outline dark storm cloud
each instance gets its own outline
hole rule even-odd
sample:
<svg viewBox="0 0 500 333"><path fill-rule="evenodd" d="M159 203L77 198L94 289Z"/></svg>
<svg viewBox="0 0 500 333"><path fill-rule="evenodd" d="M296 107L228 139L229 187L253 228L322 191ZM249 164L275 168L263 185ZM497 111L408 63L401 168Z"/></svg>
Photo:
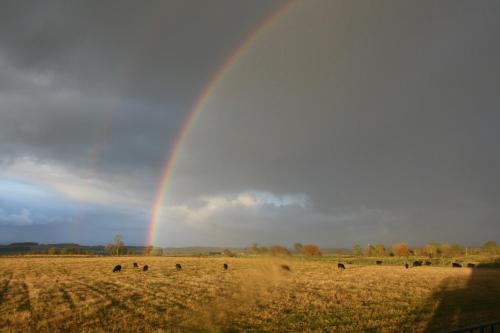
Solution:
<svg viewBox="0 0 500 333"><path fill-rule="evenodd" d="M0 19L0 161L8 158L30 156L40 160L61 163L76 173L104 178L114 174L133 175L137 182L134 186L142 188L150 198L172 143L193 103L210 77L246 34L261 20L280 5L279 1L201 3L192 1L151 1L146 4L133 1L106 2L96 1L71 1L25 2L7 1L1 4Z"/></svg>
<svg viewBox="0 0 500 333"><path fill-rule="evenodd" d="M301 192L309 196L313 207L302 219L302 228L292 228L283 234L276 233L274 239L279 242L309 234L326 245L332 242L347 245L356 240L393 242L400 239L414 243L430 240L478 243L489 237L499 237L500 193L498 188L500 160L497 145L500 140L500 93L500 44L496 42L500 28L500 6L493 2L417 2L413 3L383 2L373 3L324 1L312 6L301 2L241 60L221 85L193 127L192 134L180 156L170 193L181 202L195 191L204 195L212 193L237 193L243 190L270 190L278 195ZM272 232L293 224L293 215L273 222L273 227L260 234L266 238ZM364 211L377 211L376 216L340 221L339 210L362 216Z"/></svg>
<svg viewBox="0 0 500 333"><path fill-rule="evenodd" d="M500 5L494 2L441 1L397 2L318 1L296 3L257 38L223 78L193 126L185 144L180 149L159 228L158 245L245 245L254 241L268 243L317 242L324 246L348 246L352 243L450 241L474 243L499 236L498 220L500 203L499 181L500 65ZM15 202L7 196L1 205L1 241L24 240L39 234L39 240L64 241L78 223L79 232L70 241L105 242L115 233L125 234L127 240L140 243L144 237L152 199L167 154L192 104L214 73L249 31L284 2L186 1L116 2L86 1L6 2L0 7L0 178L48 185L75 201L80 214L77 223L69 213L39 211L33 201ZM57 222L48 223L51 213Z"/></svg>

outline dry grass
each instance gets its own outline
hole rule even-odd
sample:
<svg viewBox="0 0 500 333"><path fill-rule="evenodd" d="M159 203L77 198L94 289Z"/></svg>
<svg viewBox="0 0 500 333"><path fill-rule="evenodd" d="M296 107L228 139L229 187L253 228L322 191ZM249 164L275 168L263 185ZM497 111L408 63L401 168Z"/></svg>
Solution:
<svg viewBox="0 0 500 333"><path fill-rule="evenodd" d="M47 257L43 258L0 258L0 332L67 332L130 331L153 332L176 331L266 331L341 332L378 331L389 332L439 330L496 319L500 313L500 271L487 269L457 269L437 267L420 267L407 270L396 266L348 266L344 272L337 271L335 263L318 261L252 258L179 258L157 257L82 258ZM149 265L149 272L132 268L132 262ZM113 266L118 263L123 265L122 273L112 273ZM291 272L284 271L278 267L285 262L291 267ZM174 269L177 262L183 264L183 270L178 272ZM229 263L229 271L223 271L222 263Z"/></svg>

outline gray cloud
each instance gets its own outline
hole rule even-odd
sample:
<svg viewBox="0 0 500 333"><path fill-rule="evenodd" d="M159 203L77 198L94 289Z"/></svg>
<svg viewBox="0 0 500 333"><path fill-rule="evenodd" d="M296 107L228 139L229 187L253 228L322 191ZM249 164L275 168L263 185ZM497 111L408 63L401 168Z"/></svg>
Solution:
<svg viewBox="0 0 500 333"><path fill-rule="evenodd" d="M232 1L220 1L217 5L186 1L153 1L146 5L131 1L110 2L90 1L50 1L43 4L35 1L22 4L7 1L2 3L0 18L0 161L6 161L26 156L36 158L41 162L63 164L76 175L109 180L117 175L129 178L128 186L150 201L171 145L194 101L209 78L225 60L247 32L283 2L277 1L268 2L236 3Z"/></svg>
<svg viewBox="0 0 500 333"><path fill-rule="evenodd" d="M326 246L348 246L354 242L451 241L475 243L500 236L498 221L500 203L499 180L500 157L496 143L500 141L500 94L500 45L496 42L500 28L500 6L492 2L453 1L406 3L385 1L369 4L361 2L318 1L296 3L264 32L225 75L195 122L179 153L169 187L158 238L159 245L216 244L232 239L230 245L244 245L250 242L274 242L311 241ZM250 30L285 2L183 1L133 2L51 1L47 2L2 2L0 21L0 177L49 184L76 202L92 205L82 219L80 242L92 242L120 231L120 222L134 243L144 238L149 209L167 154L183 122L204 85ZM250 193L266 193L275 200L301 195L308 200L305 205L260 205L258 209L241 206L229 199ZM29 236L42 234L39 225L26 229ZM21 234L9 225L9 240ZM210 210L207 203L214 202L226 208ZM194 226L187 218L194 215L201 216Z"/></svg>
<svg viewBox="0 0 500 333"><path fill-rule="evenodd" d="M331 230L331 242L347 245L356 239L394 241L398 238L415 244L427 240L444 241L479 242L485 238L499 236L498 222L500 194L498 190L500 158L495 145L500 139L500 115L496 110L499 104L500 46L494 41L499 30L499 7L492 3L470 4L463 2L400 4L392 2L370 5L355 3L320 2L313 6L301 4L260 39L256 45L225 78L196 122L180 156L170 193L173 201L182 201L194 193L230 193L249 189L268 190L278 194L304 192L311 198L315 213L300 217L305 225L318 214L326 217L323 226L312 227L311 234ZM357 226L355 221L334 226L338 209L381 211L382 218L376 217ZM295 228L295 240L306 234L301 228ZM281 223L291 225L292 216ZM318 235L324 245L329 241Z"/></svg>

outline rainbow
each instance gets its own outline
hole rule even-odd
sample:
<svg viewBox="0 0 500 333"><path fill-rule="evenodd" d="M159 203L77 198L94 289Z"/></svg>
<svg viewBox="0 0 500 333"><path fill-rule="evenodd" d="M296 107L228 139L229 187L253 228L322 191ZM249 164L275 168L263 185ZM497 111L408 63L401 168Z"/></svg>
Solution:
<svg viewBox="0 0 500 333"><path fill-rule="evenodd" d="M205 106L206 102L224 76L232 67L236 63L237 59L249 49L257 39L262 32L271 26L274 21L275 21L291 7L293 1L288 1L268 16L246 35L242 42L235 49L232 53L211 77L193 104L189 113L180 130L168 155L154 199L147 234L146 245L153 245L157 232L157 226L161 216L161 210L166 194L171 174L175 164L177 154L189 131L197 116Z"/></svg>

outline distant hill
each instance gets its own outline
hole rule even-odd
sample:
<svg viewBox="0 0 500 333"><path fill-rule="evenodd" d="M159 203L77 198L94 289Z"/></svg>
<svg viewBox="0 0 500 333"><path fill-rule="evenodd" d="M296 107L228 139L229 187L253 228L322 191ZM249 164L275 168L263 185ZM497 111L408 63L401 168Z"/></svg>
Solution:
<svg viewBox="0 0 500 333"><path fill-rule="evenodd" d="M75 243L40 244L35 242L18 242L5 245L0 245L0 255L38 254L84 254L107 255L108 253L104 245L82 245ZM240 252L244 250L240 248L211 247L171 247L167 248L161 248L164 255L216 255L221 254L224 249L228 249L233 252ZM135 254L140 255L144 254L145 250L145 246L125 246L126 252L131 255Z"/></svg>

